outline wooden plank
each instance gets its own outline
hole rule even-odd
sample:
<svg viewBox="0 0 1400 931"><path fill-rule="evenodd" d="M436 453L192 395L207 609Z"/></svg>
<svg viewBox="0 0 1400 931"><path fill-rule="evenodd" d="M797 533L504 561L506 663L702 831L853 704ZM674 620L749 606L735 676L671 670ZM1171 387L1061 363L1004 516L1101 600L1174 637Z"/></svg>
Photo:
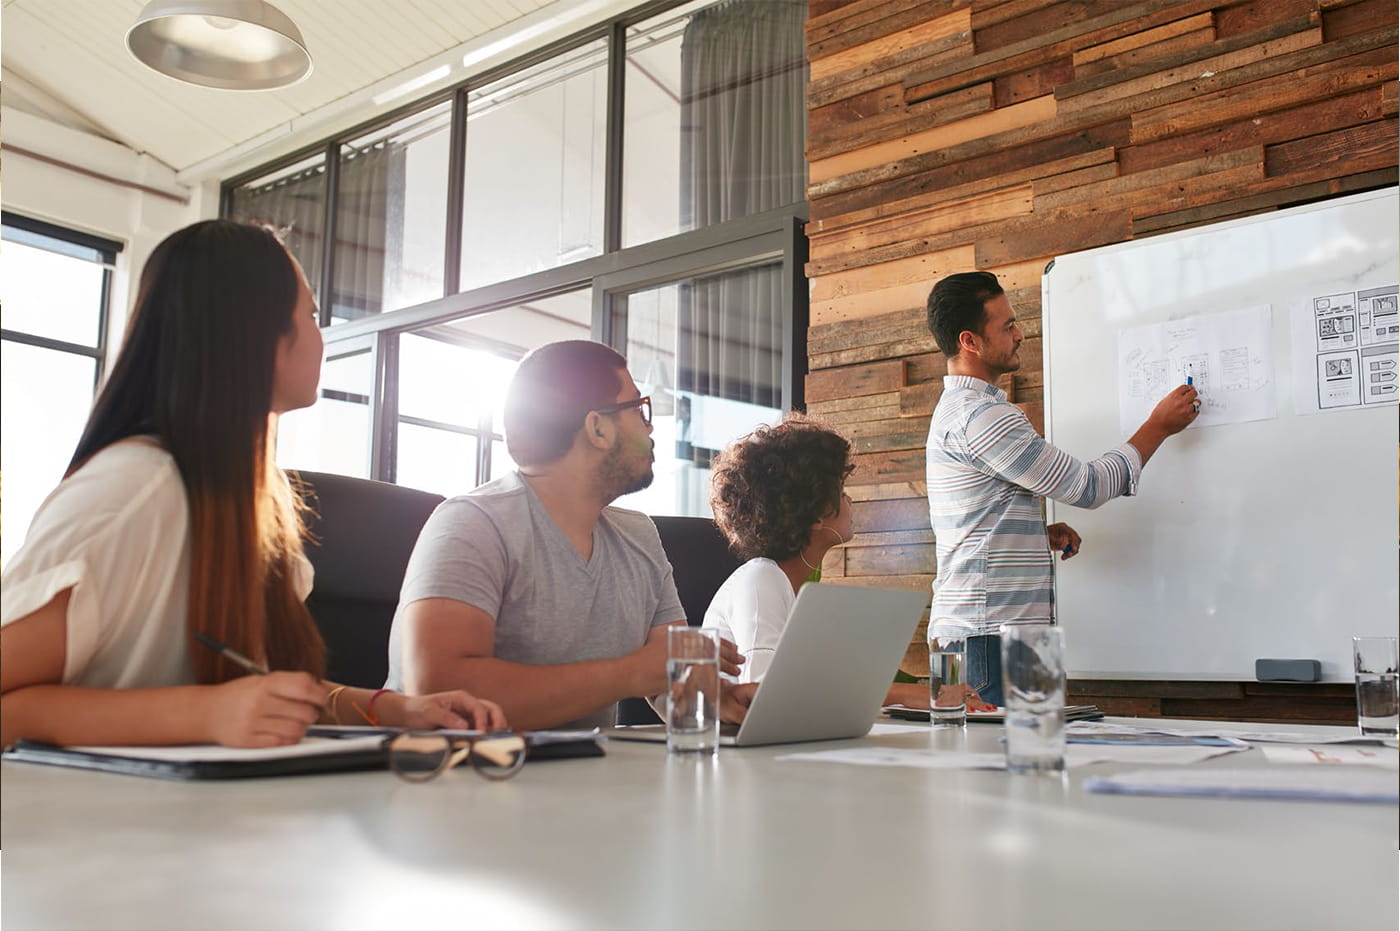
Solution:
<svg viewBox="0 0 1400 931"><path fill-rule="evenodd" d="M829 352L861 347L865 345L903 340L927 334L923 310L917 313L909 312L891 313L869 318L858 323L845 321L813 326L808 329L807 344L810 351Z"/></svg>
<svg viewBox="0 0 1400 931"><path fill-rule="evenodd" d="M1323 168L1337 174L1336 169L1345 168L1348 173L1384 168L1395 164L1397 156L1397 120L1390 118L1382 120L1265 147L1265 167L1268 177L1283 177Z"/></svg>
<svg viewBox="0 0 1400 931"><path fill-rule="evenodd" d="M926 530L913 530L860 534L856 534L852 541L846 544L847 548L855 547L897 545L934 544L934 535L931 529Z"/></svg>
<svg viewBox="0 0 1400 931"><path fill-rule="evenodd" d="M1041 278L1047 263L1037 258L1013 264L993 266L983 269L996 275L1000 284L1010 294L1023 290L1028 292L1025 297L1014 295L1011 299L1019 319L1024 319L1027 315L1038 317L1040 312L1040 300Z"/></svg>
<svg viewBox="0 0 1400 931"><path fill-rule="evenodd" d="M899 359L882 362L824 370L807 374L805 385L805 396L809 402L876 394L898 389L903 383L903 364Z"/></svg>
<svg viewBox="0 0 1400 931"><path fill-rule="evenodd" d="M1061 86L1055 93L1063 99L1093 93L1101 93L1115 85L1132 83L1159 73L1223 55L1235 53L1270 41L1319 28L1320 19L1314 15L1304 15L1273 22L1256 32L1216 41L1206 49L1185 49L1161 59L1143 63L1113 72L1087 76Z"/></svg>
<svg viewBox="0 0 1400 931"><path fill-rule="evenodd" d="M1225 5L1229 0L1143 0L1136 3L1116 4L1105 14L990 51L974 55L970 60L942 64L911 74L906 80L906 101L910 102L941 94L960 87L994 78L1088 46L1116 39L1184 17Z"/></svg>
<svg viewBox="0 0 1400 931"><path fill-rule="evenodd" d="M875 265L827 276L814 280L811 295L814 301L853 295L886 287L894 287L915 282L931 282L949 273L946 269L958 270L971 267L974 258L972 245L959 245L946 251L930 253L902 260Z"/></svg>
<svg viewBox="0 0 1400 931"><path fill-rule="evenodd" d="M1028 215L1032 209L1032 186L1027 184L936 206L932 208L837 231L809 236L809 256L814 261L822 261L914 239L933 237L979 224Z"/></svg>
<svg viewBox="0 0 1400 931"><path fill-rule="evenodd" d="M1115 147L1106 147L1062 158L1047 160L1043 159L1035 160L1023 167L1002 172L992 179L984 179L927 190L915 195L874 204L869 207L830 217L824 217L808 222L809 231L829 230L862 223L872 219L897 215L908 211L1028 182L1096 165L1110 164L1115 161Z"/></svg>
<svg viewBox="0 0 1400 931"><path fill-rule="evenodd" d="M1130 174L1095 183L1045 194L1035 199L1036 212L1066 208L1088 201L1096 202L1101 208L1117 196L1130 193L1139 194L1147 189L1229 169L1259 166L1263 160L1262 146L1252 146L1177 162L1149 170Z"/></svg>
<svg viewBox="0 0 1400 931"><path fill-rule="evenodd" d="M1122 0L1055 0L1055 2L1044 2L1022 5L1018 11L1010 11L1013 15L1004 14L995 22L989 22L986 15L974 12L973 25L978 52L988 52L1024 41L1029 37L1047 34L1053 30L1094 19L1121 5Z"/></svg>
<svg viewBox="0 0 1400 931"><path fill-rule="evenodd" d="M849 481L862 482L908 481L924 477L924 449L908 450L856 455L851 458L856 467L851 476Z"/></svg>
<svg viewBox="0 0 1400 931"><path fill-rule="evenodd" d="M1127 240L1131 234L1130 218L1126 209L1109 213L1099 212L1084 214L1071 211L1054 211L1033 217L1040 222L1032 224L1020 220L1010 221L976 242L977 268L982 268L1041 258L1045 260L1064 252L1066 243L1073 243L1074 251Z"/></svg>
<svg viewBox="0 0 1400 931"><path fill-rule="evenodd" d="M898 408L900 415L912 417L931 414L942 394L942 383L937 380L904 387L898 393Z"/></svg>
<svg viewBox="0 0 1400 931"><path fill-rule="evenodd" d="M1217 41L1214 27L1208 27L1156 43L1127 51L1077 67L1075 76L1077 80L1122 69L1135 68L1150 62L1157 62L1186 51L1205 48Z"/></svg>
<svg viewBox="0 0 1400 931"><path fill-rule="evenodd" d="M929 509L927 499L922 495L914 498L862 501L854 499L852 509L853 527L856 533L873 532L888 532L902 530L930 530ZM848 481L848 488L862 484L856 481ZM921 469L917 478L921 484L924 480L924 475Z"/></svg>
<svg viewBox="0 0 1400 931"><path fill-rule="evenodd" d="M842 52L884 36L890 36L917 28L930 20L930 8L924 0L884 0L870 5L867 10L846 20L842 31L834 33L820 28L807 31L808 59L812 61ZM966 29L971 29L969 17Z"/></svg>
<svg viewBox="0 0 1400 931"><path fill-rule="evenodd" d="M846 492L854 502L897 500L913 498L921 500L926 499L926 486L924 480L914 482L857 485L848 483Z"/></svg>
<svg viewBox="0 0 1400 931"><path fill-rule="evenodd" d="M903 450L924 449L928 434L928 425L925 418L908 418L910 423L916 424L924 420L922 429L914 429L906 432L854 437L851 441L853 453L859 454L889 452Z"/></svg>
<svg viewBox="0 0 1400 931"><path fill-rule="evenodd" d="M1136 113L1132 117L1131 143L1138 144L1239 120L1255 120L1264 115L1312 101L1321 101L1384 82L1396 77L1396 59L1383 49L1331 63L1338 66L1315 74L1286 81L1265 80Z"/></svg>
<svg viewBox="0 0 1400 931"><path fill-rule="evenodd" d="M995 106L999 108L1006 107L1029 100L1052 95L1056 86L1075 77L1074 67L1069 56L1065 55L1051 60L1035 67L999 76L993 80ZM921 105L921 101L910 106Z"/></svg>
<svg viewBox="0 0 1400 931"><path fill-rule="evenodd" d="M810 323L819 325L842 321L860 320L893 312L922 308L926 300L931 283L918 282L861 294L857 294L811 303L809 310Z"/></svg>
<svg viewBox="0 0 1400 931"><path fill-rule="evenodd" d="M1210 75L1145 92L1134 97L1110 100L1100 105L1070 112L1062 111L1051 123L1018 129L903 162L900 174L883 177L876 171L862 178L842 178L825 190L814 187L809 193L813 218L838 215L879 202L933 190L960 181L943 178L931 172L964 161L981 167L1002 153L1045 144L1048 138L1071 141L1094 135L1100 139L1124 123L1134 110L1145 109L1275 76L1302 71L1377 48L1394 47L1396 38L1394 27L1307 48ZM977 177L994 176L1005 167L1001 165ZM1126 145L1126 128L1122 139L1107 144ZM869 189L856 192L847 189L869 184Z"/></svg>
<svg viewBox="0 0 1400 931"><path fill-rule="evenodd" d="M807 117L809 154L815 146L836 144L854 135L870 132L870 124L885 126L879 121L907 117L908 111L903 101L901 84L893 83L808 111Z"/></svg>
<svg viewBox="0 0 1400 931"><path fill-rule="evenodd" d="M931 574L936 568L936 557L934 547L930 544L916 544L904 546L877 546L852 548L846 551L846 571L853 576L869 576L877 574L907 575L918 574Z"/></svg>
<svg viewBox="0 0 1400 931"><path fill-rule="evenodd" d="M887 142L867 146L814 162L809 165L809 186L819 188L822 182L878 167L897 165L901 160L1004 132L1010 129L1027 126L1053 118L1057 112L1054 95L1047 94L1042 97L974 116Z"/></svg>
<svg viewBox="0 0 1400 931"><path fill-rule="evenodd" d="M873 204L910 199L946 188L985 182L985 189L996 189L999 176L1038 164L1090 153L1098 153L1127 143L1130 124L1127 118L1108 123L1061 133L1052 122L978 139L877 168L808 187L814 222L868 208Z"/></svg>
<svg viewBox="0 0 1400 931"><path fill-rule="evenodd" d="M872 63L898 61L899 57L945 40L958 39L971 31L971 11L964 7L915 25L873 38L835 53L813 58L810 62L810 81L817 82L848 73L858 74Z"/></svg>
<svg viewBox="0 0 1400 931"><path fill-rule="evenodd" d="M829 353L810 355L809 366L814 369L831 366L856 364L890 358L903 358L937 349L932 337L926 330L923 334L903 340L861 346Z"/></svg>
<svg viewBox="0 0 1400 931"><path fill-rule="evenodd" d="M848 0L836 10L819 14L813 8L809 0L808 17L804 25L804 33L809 46L816 46L911 10L919 13L926 20L928 13L921 0Z"/></svg>
<svg viewBox="0 0 1400 931"><path fill-rule="evenodd" d="M1322 44L1321 27L1313 26L1299 29L1307 22L1290 22L1269 31L1272 37L1257 41L1255 36L1242 37L1230 43L1218 42L1181 52L1164 59L1060 85L1054 92L1065 112L1069 113L1159 90L1172 85L1186 83Z"/></svg>
<svg viewBox="0 0 1400 931"><path fill-rule="evenodd" d="M1205 30L1214 31L1214 14L1208 11L1183 18L1115 40L1087 47L1073 53L1072 60L1077 69L1091 63L1114 58L1126 52L1153 45L1171 39Z"/></svg>
<svg viewBox="0 0 1400 931"><path fill-rule="evenodd" d="M1319 130L1326 131L1378 119L1383 115L1382 87L1373 87L1332 99L1325 99L1281 112L1263 113L1242 118L1230 125L1214 127L1148 143L1125 147L1119 154L1119 166L1125 175L1177 163L1200 154L1286 141Z"/></svg>
<svg viewBox="0 0 1400 931"><path fill-rule="evenodd" d="M901 83L903 76L911 70L934 64L967 59L973 52L970 34L959 32L936 40L917 45L889 56L874 58L853 70L840 72L820 79L809 80L806 89L807 106L811 108L820 107L897 81Z"/></svg>
<svg viewBox="0 0 1400 931"><path fill-rule="evenodd" d="M879 409L898 402L898 392L888 392L883 394L859 396L838 397L823 401L808 401L808 411L814 415L827 419L844 412L852 412L864 419L877 418L881 416L889 416L875 413Z"/></svg>
<svg viewBox="0 0 1400 931"><path fill-rule="evenodd" d="M918 433L922 436L918 443L923 443L929 424L928 418L894 418L881 420L871 420L849 425L841 431L842 435L849 439L902 435L910 433Z"/></svg>
<svg viewBox="0 0 1400 931"><path fill-rule="evenodd" d="M1322 10L1322 24L1325 37L1330 41L1364 33L1377 28L1396 25L1397 19L1397 5L1391 0L1363 0L1359 2L1334 7L1324 4Z"/></svg>
<svg viewBox="0 0 1400 931"><path fill-rule="evenodd" d="M1052 193L1116 178L1119 176L1119 166L1115 164L1102 164L1074 171L1050 176L1033 182L1033 197L1038 200Z"/></svg>
<svg viewBox="0 0 1400 931"><path fill-rule="evenodd" d="M1216 16L1217 31L1222 40L1254 32L1280 20L1304 16L1318 12L1318 0L1250 0L1250 2L1236 5L1228 9L1222 9Z"/></svg>
<svg viewBox="0 0 1400 931"><path fill-rule="evenodd" d="M847 576L842 579L840 584L871 586L915 591L920 590L930 591L934 578L933 574L913 574L909 575L876 575L859 577Z"/></svg>
<svg viewBox="0 0 1400 931"><path fill-rule="evenodd" d="M962 89L943 96L907 106L903 103L902 86L892 85L878 89L880 104L885 104L888 95L892 95L898 103L870 116L856 116L839 125L813 124L812 115L847 106L853 101L866 99L869 94L847 99L809 113L808 162L816 161L919 131L960 121L991 110L995 106L991 82Z"/></svg>

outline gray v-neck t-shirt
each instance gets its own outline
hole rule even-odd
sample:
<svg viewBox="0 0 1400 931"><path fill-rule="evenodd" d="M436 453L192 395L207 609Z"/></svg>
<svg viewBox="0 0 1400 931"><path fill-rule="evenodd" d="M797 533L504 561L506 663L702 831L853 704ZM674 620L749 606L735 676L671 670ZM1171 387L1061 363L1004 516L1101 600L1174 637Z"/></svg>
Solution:
<svg viewBox="0 0 1400 931"><path fill-rule="evenodd" d="M515 472L441 504L426 522L410 558L389 640L389 688L402 689L402 617L406 606L423 598L445 598L470 604L494 619L494 657L534 666L621 657L642 647L652 627L686 619L654 522L643 513L614 507L605 508L594 531L592 556L585 560L550 517L532 489ZM616 706L611 705L565 726L574 727L608 726L614 722Z"/></svg>

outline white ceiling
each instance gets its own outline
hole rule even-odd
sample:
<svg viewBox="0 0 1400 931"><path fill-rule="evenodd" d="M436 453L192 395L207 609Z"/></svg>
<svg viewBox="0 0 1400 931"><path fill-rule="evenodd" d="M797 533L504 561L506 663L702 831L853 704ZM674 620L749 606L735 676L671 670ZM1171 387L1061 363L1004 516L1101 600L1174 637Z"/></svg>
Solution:
<svg viewBox="0 0 1400 931"><path fill-rule="evenodd" d="M324 136L468 75L461 60L464 48L483 66L523 53L530 46L590 25L627 4L609 0L275 0L274 4L297 23L314 59L314 73L296 86L276 91L242 92L202 88L169 78L140 64L125 47L125 35L145 0L3 0L3 94L5 106L103 137L153 157L193 180L228 166L231 152L266 158L270 149L311 142L314 132ZM386 100L400 84L447 64L451 73L398 99Z"/></svg>

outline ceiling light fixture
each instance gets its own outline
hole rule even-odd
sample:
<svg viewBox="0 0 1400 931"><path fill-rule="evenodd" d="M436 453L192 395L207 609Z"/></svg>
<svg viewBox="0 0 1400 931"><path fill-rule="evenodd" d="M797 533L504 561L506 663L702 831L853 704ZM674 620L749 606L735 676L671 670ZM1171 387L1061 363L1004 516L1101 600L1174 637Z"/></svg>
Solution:
<svg viewBox="0 0 1400 931"><path fill-rule="evenodd" d="M304 79L313 70L310 54L298 28L285 14L264 0L154 0L146 5L125 38L128 47L136 58L153 69L174 78L201 86L234 90L261 90L285 87Z"/></svg>

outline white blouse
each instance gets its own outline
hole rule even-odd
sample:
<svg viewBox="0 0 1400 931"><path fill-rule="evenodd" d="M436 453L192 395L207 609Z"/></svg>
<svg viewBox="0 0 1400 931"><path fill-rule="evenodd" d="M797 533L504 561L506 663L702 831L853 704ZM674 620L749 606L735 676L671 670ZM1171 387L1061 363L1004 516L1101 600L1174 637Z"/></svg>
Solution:
<svg viewBox="0 0 1400 931"><path fill-rule="evenodd" d="M102 449L51 493L33 519L23 547L5 568L0 583L0 624L7 625L40 609L65 589L72 589L66 620L66 651L62 684L101 688L148 688L194 683L186 621L190 568L188 503L179 470L171 454L147 438L129 438ZM303 558L296 574L297 592L303 598L311 589L312 569Z"/></svg>
<svg viewBox="0 0 1400 931"><path fill-rule="evenodd" d="M796 596L788 576L773 560L757 556L736 569L717 591L705 615L703 627L717 629L721 636L734 642L746 661L741 668L737 682L760 682L770 665Z"/></svg>

